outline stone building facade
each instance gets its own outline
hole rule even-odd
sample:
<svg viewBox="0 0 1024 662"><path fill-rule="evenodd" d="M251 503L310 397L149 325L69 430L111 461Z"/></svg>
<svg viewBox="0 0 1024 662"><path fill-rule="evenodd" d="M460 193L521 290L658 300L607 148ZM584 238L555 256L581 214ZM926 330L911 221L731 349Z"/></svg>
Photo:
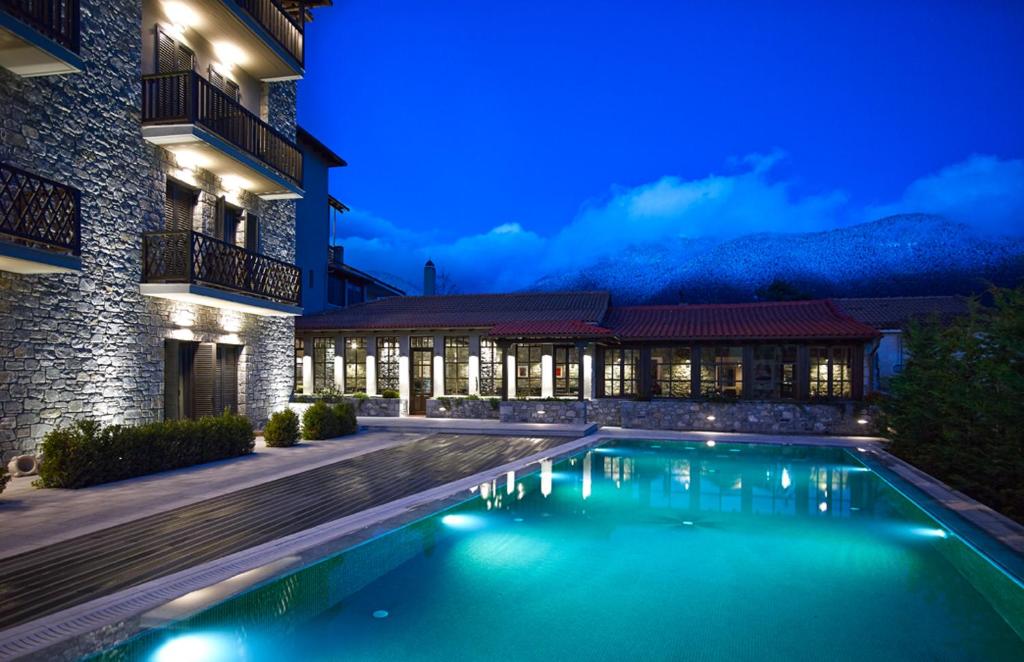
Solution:
<svg viewBox="0 0 1024 662"><path fill-rule="evenodd" d="M32 451L49 430L82 418L130 424L160 420L165 414L165 354L168 340L238 346L237 409L260 426L274 409L286 405L292 386L293 317L280 314L278 302L266 302L274 316L260 314L261 297L224 288L205 288L206 299L178 300L144 295L144 233L164 230L167 181L171 178L195 188L197 201L193 214L193 233L212 235L219 197L258 219L259 254L288 263L295 261L295 201L284 196L261 196L237 186L228 191L222 173L185 163L172 149L147 141L143 135L143 40L151 38L152 24L166 20L141 0L81 0L76 73L23 77L5 68L0 70L0 162L8 182L13 168L74 188L79 192L80 252L71 268L54 273L22 273L0 270L0 456ZM289 140L295 137L296 78L302 74L300 66L291 79L260 83L260 119ZM8 218L19 214L15 193L6 188L0 201ZM0 226L0 244L22 251L18 237L6 236ZM197 3L197 12L223 10L214 3ZM266 41L269 35L256 32L249 39ZM189 26L178 26L188 36Z"/></svg>

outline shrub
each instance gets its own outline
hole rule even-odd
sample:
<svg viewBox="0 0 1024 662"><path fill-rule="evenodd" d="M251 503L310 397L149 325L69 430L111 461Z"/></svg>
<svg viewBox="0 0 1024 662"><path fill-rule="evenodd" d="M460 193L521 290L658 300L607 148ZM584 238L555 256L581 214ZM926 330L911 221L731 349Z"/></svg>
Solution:
<svg viewBox="0 0 1024 662"><path fill-rule="evenodd" d="M355 392L350 396L358 400L363 400L368 399L369 396L364 392Z"/></svg>
<svg viewBox="0 0 1024 662"><path fill-rule="evenodd" d="M395 389L383 389L381 393L382 397L388 399L395 399L400 397L399 391Z"/></svg>
<svg viewBox="0 0 1024 662"><path fill-rule="evenodd" d="M488 401L494 411L498 411L500 407L500 402L501 402L500 398L489 398Z"/></svg>
<svg viewBox="0 0 1024 662"><path fill-rule="evenodd" d="M343 402L333 405L333 412L338 423L338 435L335 436L354 434L358 429L356 414L351 404Z"/></svg>
<svg viewBox="0 0 1024 662"><path fill-rule="evenodd" d="M10 478L7 472L6 465L1 463L0 464L0 493L3 492L6 485Z"/></svg>
<svg viewBox="0 0 1024 662"><path fill-rule="evenodd" d="M208 462L251 453L254 445L254 435L251 423L245 418L235 414L226 413L216 417L207 417L197 420L173 420L136 426L115 425L104 427L94 421L85 420L68 427L57 428L46 435L42 443L37 484L44 487L79 488Z"/></svg>
<svg viewBox="0 0 1024 662"><path fill-rule="evenodd" d="M333 408L322 401L318 401L312 405L304 412L302 420L302 435L305 440L319 440L332 438L339 435L339 423Z"/></svg>
<svg viewBox="0 0 1024 662"><path fill-rule="evenodd" d="M464 398L468 401L476 401L481 399L479 395L475 394L471 394Z"/></svg>
<svg viewBox="0 0 1024 662"><path fill-rule="evenodd" d="M286 447L295 445L299 439L300 428L299 419L296 413L289 408L275 413L271 416L264 430L264 438L267 446L274 447Z"/></svg>

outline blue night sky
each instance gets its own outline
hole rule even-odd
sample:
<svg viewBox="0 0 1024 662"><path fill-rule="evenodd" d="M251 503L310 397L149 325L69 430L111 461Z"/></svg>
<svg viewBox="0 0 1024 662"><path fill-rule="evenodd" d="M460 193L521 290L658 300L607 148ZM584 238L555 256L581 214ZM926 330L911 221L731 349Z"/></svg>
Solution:
<svg viewBox="0 0 1024 662"><path fill-rule="evenodd" d="M619 247L624 233L639 243L673 237L729 237L756 231L812 231L867 221L889 213L916 211L943 214L987 233L1021 232L1024 212L1024 2L635 2L335 0L335 7L316 11L307 33L307 77L300 83L299 122L347 159L351 166L333 172L330 191L353 208L340 238L353 265L414 282L423 260L430 256L467 291L521 288L546 273L575 269Z"/></svg>

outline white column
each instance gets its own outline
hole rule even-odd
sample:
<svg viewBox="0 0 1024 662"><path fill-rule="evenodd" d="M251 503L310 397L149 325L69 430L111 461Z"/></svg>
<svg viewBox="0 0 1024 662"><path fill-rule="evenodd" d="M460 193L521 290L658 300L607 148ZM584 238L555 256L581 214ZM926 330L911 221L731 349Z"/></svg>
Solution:
<svg viewBox="0 0 1024 662"><path fill-rule="evenodd" d="M553 359L553 346L546 344L542 346L541 366L542 370L541 381L541 398L549 398L554 396L554 383L553 376L554 372Z"/></svg>
<svg viewBox="0 0 1024 662"><path fill-rule="evenodd" d="M582 375L584 387L584 398L588 400L594 399L594 389L596 382L594 378L594 359L595 345L590 342L586 347L583 359L583 366L584 374Z"/></svg>
<svg viewBox="0 0 1024 662"><path fill-rule="evenodd" d="M444 397L444 365L443 361L444 351L444 335L434 335L433 366L433 398Z"/></svg>
<svg viewBox="0 0 1024 662"><path fill-rule="evenodd" d="M377 396L376 351L376 338L371 336L366 338L366 392L368 396Z"/></svg>
<svg viewBox="0 0 1024 662"><path fill-rule="evenodd" d="M469 351L468 374L469 388L468 393L471 395L479 395L480 391L480 335L469 335Z"/></svg>
<svg viewBox="0 0 1024 662"><path fill-rule="evenodd" d="M345 389L345 366L344 361L345 337L338 334L335 338L334 365L334 381L335 387L339 392L344 393Z"/></svg>
<svg viewBox="0 0 1024 662"><path fill-rule="evenodd" d="M516 398L516 362L514 346L510 346L505 358L506 363L505 367L508 383L508 397L510 400Z"/></svg>
<svg viewBox="0 0 1024 662"><path fill-rule="evenodd" d="M303 389L302 390L304 394L314 394L313 361L313 337L305 337L303 345L302 372Z"/></svg>
<svg viewBox="0 0 1024 662"><path fill-rule="evenodd" d="M409 402L411 395L410 370L410 336L404 335L399 337L399 397L404 402Z"/></svg>

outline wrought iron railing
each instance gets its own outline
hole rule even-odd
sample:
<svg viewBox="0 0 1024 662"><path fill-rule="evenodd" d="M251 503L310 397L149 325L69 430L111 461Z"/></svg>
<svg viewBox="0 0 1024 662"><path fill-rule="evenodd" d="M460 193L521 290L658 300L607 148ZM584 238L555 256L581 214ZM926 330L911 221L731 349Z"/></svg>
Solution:
<svg viewBox="0 0 1024 662"><path fill-rule="evenodd" d="M275 0L233 0L251 16L272 36L274 40L296 59L300 65L304 67L304 29L303 22L294 18Z"/></svg>
<svg viewBox="0 0 1024 662"><path fill-rule="evenodd" d="M296 144L193 71L143 75L143 102L142 123L146 125L193 123L201 125L278 172L301 187L302 177L302 155Z"/></svg>
<svg viewBox="0 0 1024 662"><path fill-rule="evenodd" d="M301 272L296 266L246 249L201 233L189 231L144 232L143 257L143 283L201 283L299 306L301 297Z"/></svg>
<svg viewBox="0 0 1024 662"><path fill-rule="evenodd" d="M0 0L0 9L7 12L17 19L73 52L78 53L80 44L80 15L79 0Z"/></svg>
<svg viewBox="0 0 1024 662"><path fill-rule="evenodd" d="M36 175L12 166L0 163L0 238L11 240L26 245L80 255L80 194L77 189Z"/></svg>

